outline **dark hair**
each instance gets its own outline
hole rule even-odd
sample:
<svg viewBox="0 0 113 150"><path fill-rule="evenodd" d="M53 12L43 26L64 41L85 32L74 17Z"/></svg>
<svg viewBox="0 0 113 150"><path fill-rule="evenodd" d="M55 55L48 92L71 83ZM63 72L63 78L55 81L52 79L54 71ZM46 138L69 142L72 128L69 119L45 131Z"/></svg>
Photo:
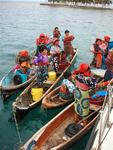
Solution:
<svg viewBox="0 0 113 150"><path fill-rule="evenodd" d="M57 27L54 28L55 30L59 28Z"/></svg>
<svg viewBox="0 0 113 150"><path fill-rule="evenodd" d="M48 48L44 45L41 45L39 49L39 51L40 53L44 51L44 50Z"/></svg>
<svg viewBox="0 0 113 150"><path fill-rule="evenodd" d="M20 57L18 61L19 64L23 63L21 62L30 61L31 60L30 56L26 56L28 57Z"/></svg>
<svg viewBox="0 0 113 150"><path fill-rule="evenodd" d="M22 79L20 75L15 75L13 79L14 84L17 85L22 83Z"/></svg>
<svg viewBox="0 0 113 150"><path fill-rule="evenodd" d="M26 57L17 55L16 58L16 62L17 64L21 64L22 62L29 61L31 60L31 56L30 55Z"/></svg>
<svg viewBox="0 0 113 150"><path fill-rule="evenodd" d="M69 30L65 30L65 34L70 32L69 31Z"/></svg>
<svg viewBox="0 0 113 150"><path fill-rule="evenodd" d="M71 72L65 72L63 76L65 79L69 78L71 76Z"/></svg>
<svg viewBox="0 0 113 150"><path fill-rule="evenodd" d="M99 38L98 37L95 41L96 44L98 41L103 41Z"/></svg>

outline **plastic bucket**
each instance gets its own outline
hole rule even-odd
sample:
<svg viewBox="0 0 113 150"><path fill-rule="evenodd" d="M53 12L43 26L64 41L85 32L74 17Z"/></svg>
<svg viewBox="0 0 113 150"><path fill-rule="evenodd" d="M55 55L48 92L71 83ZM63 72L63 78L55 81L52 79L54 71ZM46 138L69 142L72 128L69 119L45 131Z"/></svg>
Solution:
<svg viewBox="0 0 113 150"><path fill-rule="evenodd" d="M56 79L56 72L52 71L50 72L48 72L48 77L49 75L48 80L49 81L55 81Z"/></svg>
<svg viewBox="0 0 113 150"><path fill-rule="evenodd" d="M34 101L39 101L42 96L43 96L43 88L33 88L31 89L31 93L33 100Z"/></svg>

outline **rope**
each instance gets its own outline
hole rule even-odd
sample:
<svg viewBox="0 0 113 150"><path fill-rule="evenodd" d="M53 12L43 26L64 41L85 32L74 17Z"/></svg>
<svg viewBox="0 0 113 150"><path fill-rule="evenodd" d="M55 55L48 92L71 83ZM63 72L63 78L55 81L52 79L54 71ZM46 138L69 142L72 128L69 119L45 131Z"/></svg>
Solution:
<svg viewBox="0 0 113 150"><path fill-rule="evenodd" d="M16 112L15 108L13 109L13 113L15 124L17 133L19 140L20 147L23 145L22 142L19 130L18 122L17 121L15 112Z"/></svg>
<svg viewBox="0 0 113 150"><path fill-rule="evenodd" d="M98 150L101 149L101 145L103 141L102 139L103 133L104 129L105 131L105 126L106 126L109 120L110 111L112 106L112 100L111 102L112 98L113 93L112 95L113 92L113 89L111 85L110 86L110 82L109 85L107 87L108 94L106 95L104 101L101 112L100 126L99 137ZM103 120L103 116L104 110L106 106L107 103L108 107L107 105L108 109L107 116L108 117L105 122L103 125L103 121L101 120ZM103 131L102 129L103 126Z"/></svg>

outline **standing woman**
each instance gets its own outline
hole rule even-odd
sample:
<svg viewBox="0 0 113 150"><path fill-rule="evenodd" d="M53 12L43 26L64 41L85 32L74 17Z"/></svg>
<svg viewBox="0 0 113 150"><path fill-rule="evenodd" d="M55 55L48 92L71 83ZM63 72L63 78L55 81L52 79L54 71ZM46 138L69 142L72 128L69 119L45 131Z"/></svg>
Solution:
<svg viewBox="0 0 113 150"><path fill-rule="evenodd" d="M50 63L51 67L52 65L52 71L53 69L56 73L58 70L58 69L60 61L61 52L62 50L59 44L59 39L55 39L57 40L54 40L53 45L50 50L50 56L51 54Z"/></svg>
<svg viewBox="0 0 113 150"><path fill-rule="evenodd" d="M72 35L71 35L69 30L66 30L65 33L65 35L63 39L64 46L64 50L66 54L68 62L69 61L70 61L74 54L74 50L71 42L73 41L75 37Z"/></svg>
<svg viewBox="0 0 113 150"><path fill-rule="evenodd" d="M89 89L96 87L98 81L93 77L91 72L90 69L89 65L85 63L81 63L77 71L76 69L73 73L73 74L75 77L75 83L76 87L75 94L75 105L74 103L75 108L75 112L78 114L77 119L78 120L85 117L89 114L89 99L90 101Z"/></svg>
<svg viewBox="0 0 113 150"><path fill-rule="evenodd" d="M58 27L55 27L53 31L53 38L61 39L60 38L61 34Z"/></svg>
<svg viewBox="0 0 113 150"><path fill-rule="evenodd" d="M102 62L102 52L100 46L102 44L102 40L98 38L95 40L95 42L92 46L90 50L91 50L91 53L92 51L94 55L93 62L92 60L91 66L93 66L97 68L101 68Z"/></svg>

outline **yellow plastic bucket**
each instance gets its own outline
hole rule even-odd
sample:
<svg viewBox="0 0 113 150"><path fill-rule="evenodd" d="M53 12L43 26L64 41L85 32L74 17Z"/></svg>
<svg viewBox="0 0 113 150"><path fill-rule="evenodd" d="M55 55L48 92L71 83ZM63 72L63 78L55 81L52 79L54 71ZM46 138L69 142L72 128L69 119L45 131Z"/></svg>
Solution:
<svg viewBox="0 0 113 150"><path fill-rule="evenodd" d="M33 101L39 101L43 94L43 88L32 88L31 91L31 96L32 94Z"/></svg>
<svg viewBox="0 0 113 150"><path fill-rule="evenodd" d="M52 71L50 72L48 72L48 77L49 75L48 80L49 81L55 81L56 79L56 72Z"/></svg>

